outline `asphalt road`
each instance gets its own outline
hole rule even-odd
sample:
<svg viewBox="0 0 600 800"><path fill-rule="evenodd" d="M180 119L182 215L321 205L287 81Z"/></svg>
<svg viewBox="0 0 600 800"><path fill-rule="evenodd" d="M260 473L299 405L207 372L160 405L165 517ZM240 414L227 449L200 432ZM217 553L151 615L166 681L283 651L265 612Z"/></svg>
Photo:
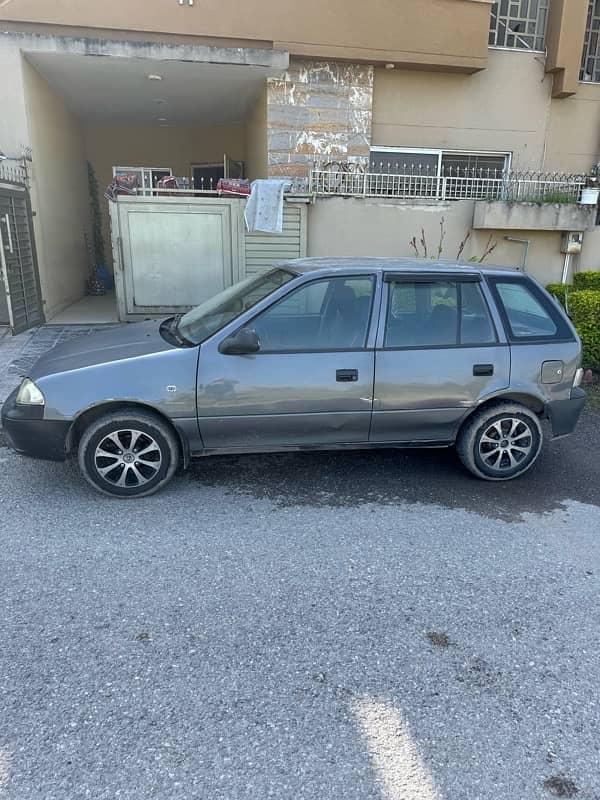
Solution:
<svg viewBox="0 0 600 800"><path fill-rule="evenodd" d="M555 796L600 799L600 601L600 416L587 414L574 438L548 445L534 473L510 484L485 484L468 477L451 452L390 451L224 458L201 461L158 497L125 503L98 496L79 479L74 466L27 461L0 447L0 792L2 800L148 798L375 800L535 800Z"/></svg>

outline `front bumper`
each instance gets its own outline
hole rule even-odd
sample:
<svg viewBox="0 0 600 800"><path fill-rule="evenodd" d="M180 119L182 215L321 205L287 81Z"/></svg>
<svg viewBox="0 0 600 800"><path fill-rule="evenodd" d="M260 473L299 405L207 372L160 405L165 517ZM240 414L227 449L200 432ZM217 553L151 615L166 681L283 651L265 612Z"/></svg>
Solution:
<svg viewBox="0 0 600 800"><path fill-rule="evenodd" d="M570 399L553 401L546 404L546 415L550 421L554 437L566 436L574 431L586 401L586 394L581 388L572 388Z"/></svg>
<svg viewBox="0 0 600 800"><path fill-rule="evenodd" d="M71 423L67 421L43 420L43 407L18 406L16 403L17 389L8 398L2 407L1 416L3 431L6 435L9 444L16 452L29 456L46 460L61 461L66 459L66 443Z"/></svg>

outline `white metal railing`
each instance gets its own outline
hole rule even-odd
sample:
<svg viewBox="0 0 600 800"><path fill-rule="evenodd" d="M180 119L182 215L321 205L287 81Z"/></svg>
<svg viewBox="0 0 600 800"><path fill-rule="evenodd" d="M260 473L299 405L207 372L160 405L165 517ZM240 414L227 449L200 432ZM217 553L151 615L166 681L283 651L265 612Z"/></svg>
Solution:
<svg viewBox="0 0 600 800"><path fill-rule="evenodd" d="M202 179L198 182L177 178L181 182L177 188L151 187L135 187L132 192L139 196L156 196L181 195L204 196L235 195L244 196L244 192L236 192L226 187L218 188L218 180L211 178L206 180ZM309 178L290 177L286 190L286 195L295 194L300 195L309 194Z"/></svg>
<svg viewBox="0 0 600 800"><path fill-rule="evenodd" d="M27 170L20 164L8 163L5 161L0 161L0 180L12 183L27 185Z"/></svg>
<svg viewBox="0 0 600 800"><path fill-rule="evenodd" d="M313 169L310 178L310 193L325 196L381 197L405 199L424 199L444 201L466 199L497 199L512 202L540 202L575 203L579 201L586 177L582 175L555 173L523 172L505 172L489 169L450 169L441 174L426 170L412 169L408 171L368 171L357 164L335 164Z"/></svg>

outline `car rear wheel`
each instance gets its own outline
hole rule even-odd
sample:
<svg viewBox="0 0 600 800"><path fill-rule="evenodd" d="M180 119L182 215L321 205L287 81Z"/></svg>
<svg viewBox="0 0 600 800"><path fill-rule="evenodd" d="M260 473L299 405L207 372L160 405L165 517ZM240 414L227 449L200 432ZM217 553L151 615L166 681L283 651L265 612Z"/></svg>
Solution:
<svg viewBox="0 0 600 800"><path fill-rule="evenodd" d="M177 436L168 424L155 415L141 411L125 411L110 413L92 422L85 430L79 443L78 460L81 473L95 489L105 494L123 498L142 497L155 493L170 481L178 466L180 453Z"/></svg>
<svg viewBox="0 0 600 800"><path fill-rule="evenodd" d="M517 403L503 402L477 412L467 422L460 432L456 445L458 454L465 467L476 476L482 479L493 481L505 481L522 475L533 466L541 451L543 440L543 433L539 419L533 411Z"/></svg>

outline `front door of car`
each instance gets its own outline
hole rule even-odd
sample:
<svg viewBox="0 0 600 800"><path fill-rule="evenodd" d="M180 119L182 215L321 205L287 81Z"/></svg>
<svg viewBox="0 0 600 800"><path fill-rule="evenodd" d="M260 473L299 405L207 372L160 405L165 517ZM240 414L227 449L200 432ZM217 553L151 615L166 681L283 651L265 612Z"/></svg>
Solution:
<svg viewBox="0 0 600 800"><path fill-rule="evenodd" d="M485 397L508 386L510 375L510 351L503 334L498 334L479 275L440 275L425 274L418 276L386 275L383 305L386 310L382 315L377 339L374 411L370 439L374 442L445 442L453 440L458 426L467 411Z"/></svg>
<svg viewBox="0 0 600 800"><path fill-rule="evenodd" d="M244 325L244 330L257 333L260 349L253 353L227 353L223 337L216 337L201 346L198 371L197 402L200 432L206 449L256 450L295 446L321 446L368 441L373 399L375 321L372 325L372 312L376 286L375 275L347 276L314 280L300 285Z"/></svg>

